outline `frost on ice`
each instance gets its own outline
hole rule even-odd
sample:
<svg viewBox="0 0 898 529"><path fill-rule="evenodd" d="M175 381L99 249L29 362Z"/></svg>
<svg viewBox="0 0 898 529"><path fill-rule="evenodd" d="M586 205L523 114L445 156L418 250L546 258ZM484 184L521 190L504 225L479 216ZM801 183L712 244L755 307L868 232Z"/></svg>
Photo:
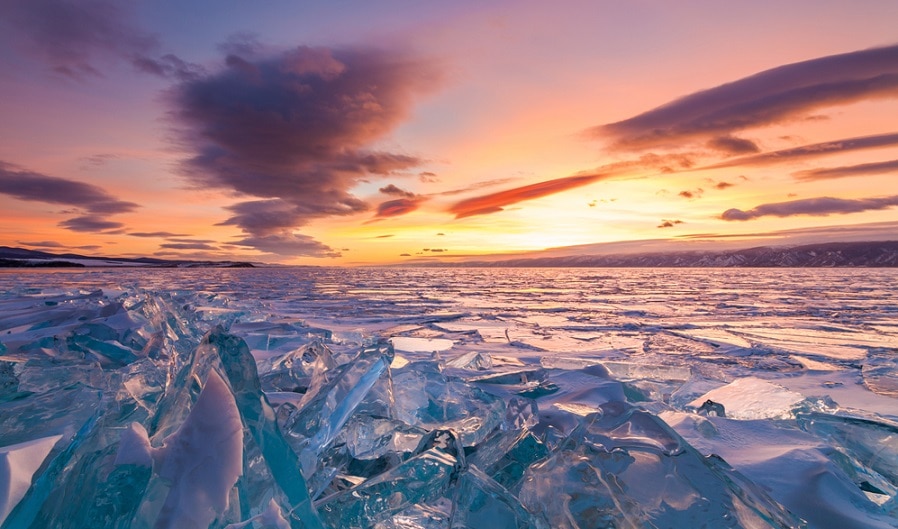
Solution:
<svg viewBox="0 0 898 529"><path fill-rule="evenodd" d="M798 379L765 380L760 364L800 370L782 359L765 360L734 338L722 350L705 344L697 354L738 363L740 371L684 363L687 339L650 328L641 353L567 357L535 349L539 341L486 340L476 332L477 321L451 323L465 313L410 316L393 325L364 313L358 320L384 332L335 333L284 315L286 307L241 304L207 291L152 292L137 289L70 293L30 291L0 299L0 490L0 527L145 528L375 528L796 527L898 527L898 427L893 416L845 407ZM822 375L835 396L853 396L835 372ZM697 413L707 400L719 404L726 413ZM634 327L623 325L624 343L633 343ZM708 341L724 331L692 333ZM877 371L877 383L884 387L886 374Z"/></svg>

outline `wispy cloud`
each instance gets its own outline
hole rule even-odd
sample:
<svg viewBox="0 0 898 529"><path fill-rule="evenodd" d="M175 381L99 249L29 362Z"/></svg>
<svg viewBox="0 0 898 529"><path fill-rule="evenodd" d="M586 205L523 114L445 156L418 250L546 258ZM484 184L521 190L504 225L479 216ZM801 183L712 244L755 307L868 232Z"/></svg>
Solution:
<svg viewBox="0 0 898 529"><path fill-rule="evenodd" d="M878 162L830 168L824 168L800 171L791 174L798 181L815 181L819 180L871 175L876 174L881 174L898 171L898 160L889 160L891 161Z"/></svg>
<svg viewBox="0 0 898 529"><path fill-rule="evenodd" d="M425 199L421 197L415 197L413 198L402 198L384 202L378 205L375 218L383 218L394 217L404 215L417 210Z"/></svg>
<svg viewBox="0 0 898 529"><path fill-rule="evenodd" d="M249 235L244 243L260 242L260 249L277 250L272 235L289 241L291 255L307 247L317 256L323 251L303 238L298 244L290 230L317 218L354 214L368 210L370 206L349 192L361 179L412 169L422 161L408 154L371 150L373 144L386 136L408 116L416 96L434 87L437 77L434 65L399 54L368 48L335 49L300 47L288 51L260 56L248 48L243 55L228 54L223 70L179 85L170 96L180 141L193 154L182 167L196 185L230 189L238 193L264 199L244 202L229 208L236 214L223 223L238 226Z"/></svg>
<svg viewBox="0 0 898 529"><path fill-rule="evenodd" d="M134 232L128 233L129 236L145 238L158 238L181 237L186 237L190 235L188 234L167 232L165 231L159 231L155 232Z"/></svg>
<svg viewBox="0 0 898 529"><path fill-rule="evenodd" d="M747 166L763 166L787 162L798 159L802 159L867 149L880 148L898 145L898 133L884 134L849 138L807 145L728 160L724 162L700 168L700 170Z"/></svg>
<svg viewBox="0 0 898 529"><path fill-rule="evenodd" d="M42 248L62 248L67 247L60 243L53 241L36 241L32 242L20 241L19 244L23 246L37 247Z"/></svg>
<svg viewBox="0 0 898 529"><path fill-rule="evenodd" d="M178 250L220 250L217 246L202 242L192 242L188 243L165 243L160 245L160 248Z"/></svg>
<svg viewBox="0 0 898 529"><path fill-rule="evenodd" d="M786 217L799 215L826 216L833 214L845 214L884 209L898 205L898 195L860 199L845 199L829 197L821 197L777 203L763 204L746 211L734 208L726 211L721 215L721 219L729 221L745 221L767 216Z"/></svg>
<svg viewBox="0 0 898 529"><path fill-rule="evenodd" d="M894 97L898 92L898 45L823 57L773 68L742 79L689 95L625 120L590 129L593 135L611 138L613 147L626 150L640 150L648 148L677 146L688 140L707 140L746 129L806 117L812 112L821 108L875 98Z"/></svg>
<svg viewBox="0 0 898 529"><path fill-rule="evenodd" d="M675 219L674 220L662 219L662 222L656 227L661 228L670 228L680 224L681 224L685 223L681 220Z"/></svg>
<svg viewBox="0 0 898 529"><path fill-rule="evenodd" d="M111 221L103 217L92 215L86 215L65 220L59 223L59 226L63 227L72 231L83 232L101 232L123 228L124 224L119 222Z"/></svg>
<svg viewBox="0 0 898 529"><path fill-rule="evenodd" d="M402 189L392 184L386 186L379 189L379 192L384 194L403 197L406 198L412 198L416 196L416 194L412 192Z"/></svg>
<svg viewBox="0 0 898 529"><path fill-rule="evenodd" d="M113 222L106 219L107 215L130 212L139 207L136 203L120 200L98 186L72 180L40 174L0 161L0 193L22 200L72 206L83 212L81 216L64 221L60 225L70 230L83 232L108 230L123 227L121 223Z"/></svg>
<svg viewBox="0 0 898 529"><path fill-rule="evenodd" d="M79 79L92 76L102 76L102 68L109 63L119 61L130 63L139 71L159 76L183 80L198 76L202 69L171 54L158 56L160 45L155 37L142 29L134 20L131 3L106 0L4 0L0 5L0 42L46 63L52 71L67 77Z"/></svg>
<svg viewBox="0 0 898 529"><path fill-rule="evenodd" d="M760 149L757 144L749 140L732 136L719 136L711 139L707 142L707 146L712 149L722 152L729 156L736 155L743 155L751 153L758 153Z"/></svg>
<svg viewBox="0 0 898 529"><path fill-rule="evenodd" d="M455 214L456 218L461 218L498 212L502 211L504 207L524 201L539 198L567 190L583 186L608 178L611 174L587 174L561 178L545 181L459 201L450 207L449 211Z"/></svg>
<svg viewBox="0 0 898 529"><path fill-rule="evenodd" d="M251 236L232 243L238 246L253 248L265 252L284 256L341 257L340 253L311 237L301 234L279 233L265 236Z"/></svg>

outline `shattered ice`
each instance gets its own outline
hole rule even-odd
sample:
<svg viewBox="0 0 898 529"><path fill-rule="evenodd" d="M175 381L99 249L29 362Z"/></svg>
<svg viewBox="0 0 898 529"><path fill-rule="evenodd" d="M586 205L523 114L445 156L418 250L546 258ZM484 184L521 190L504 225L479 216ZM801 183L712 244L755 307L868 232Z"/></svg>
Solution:
<svg viewBox="0 0 898 529"><path fill-rule="evenodd" d="M264 270L19 272L0 275L0 528L111 528L569 528L727 527L898 528L898 406L896 402L896 337L893 272L879 270L860 279L836 271L794 272L788 287L768 273L689 271L686 278L662 271L530 270L497 275L475 270Z"/></svg>

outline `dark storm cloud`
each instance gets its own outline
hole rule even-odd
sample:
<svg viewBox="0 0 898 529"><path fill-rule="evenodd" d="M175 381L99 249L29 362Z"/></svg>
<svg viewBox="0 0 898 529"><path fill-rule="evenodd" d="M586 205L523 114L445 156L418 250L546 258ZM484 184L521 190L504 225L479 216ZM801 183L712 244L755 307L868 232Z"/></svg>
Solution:
<svg viewBox="0 0 898 529"><path fill-rule="evenodd" d="M824 107L898 95L898 45L829 56L777 67L742 79L689 95L625 120L590 129L589 134L611 138L614 147L629 150L639 150L657 146L674 146L687 140L730 135L734 131L806 117L813 111Z"/></svg>
<svg viewBox="0 0 898 529"><path fill-rule="evenodd" d="M889 160L891 161L878 162L830 168L825 168L801 171L793 173L792 176L799 181L813 181L848 177L863 176L888 173L898 171L898 160Z"/></svg>
<svg viewBox="0 0 898 529"><path fill-rule="evenodd" d="M850 138L820 143L812 144L750 156L737 158L721 163L701 168L703 170L731 167L750 166L763 166L786 162L793 160L874 148L880 148L898 145L898 133L884 134Z"/></svg>
<svg viewBox="0 0 898 529"><path fill-rule="evenodd" d="M184 80L196 75L201 71L196 65L190 64L170 54L157 58L158 42L154 36L144 31L134 22L130 3L107 0L5 0L0 3L0 40L44 62L56 73L73 78L102 75L101 70L107 63L121 61L131 63L137 70L160 76Z"/></svg>
<svg viewBox="0 0 898 529"><path fill-rule="evenodd" d="M728 155L742 155L759 152L760 148L753 142L746 139L729 136L718 136L708 141L707 146L715 150L720 151Z"/></svg>
<svg viewBox="0 0 898 529"><path fill-rule="evenodd" d="M766 216L786 217L798 215L825 216L832 214L845 214L884 209L898 205L898 194L893 196L859 199L845 199L829 197L821 197L760 205L747 211L736 209L729 209L722 214L721 219L729 221L744 221Z"/></svg>
<svg viewBox="0 0 898 529"><path fill-rule="evenodd" d="M305 240L297 246L287 231L317 218L356 214L371 207L350 193L351 188L370 175L387 175L417 166L422 160L405 154L370 150L374 143L383 138L408 117L415 96L435 85L434 66L389 52L365 48L335 49L301 47L265 57L229 55L223 70L181 84L169 94L181 144L194 154L183 165L187 177L197 185L222 188L263 199L244 202L229 208L236 214L223 223L238 226L266 248L272 248L268 235L284 237L296 248L312 247Z"/></svg>
<svg viewBox="0 0 898 529"><path fill-rule="evenodd" d="M86 215L62 221L58 225L70 230L80 232L101 232L125 227L124 224L108 220L102 217L91 215Z"/></svg>

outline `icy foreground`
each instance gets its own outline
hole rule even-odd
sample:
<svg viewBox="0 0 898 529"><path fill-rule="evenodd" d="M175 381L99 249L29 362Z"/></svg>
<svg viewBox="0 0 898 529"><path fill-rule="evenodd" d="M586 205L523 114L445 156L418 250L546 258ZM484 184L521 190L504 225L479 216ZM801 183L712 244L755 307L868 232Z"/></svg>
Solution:
<svg viewBox="0 0 898 529"><path fill-rule="evenodd" d="M793 345L803 338L757 328L750 332L794 347L765 348L728 325L677 328L661 319L651 328L633 327L609 317L596 334L641 341L641 351L624 348L582 351L571 345L590 332L583 320L559 322L557 309L512 315L488 309L456 312L429 307L406 317L370 315L398 308L393 304L360 316L360 303L333 310L348 319L313 315L328 326L310 324L283 304L243 292L239 300L201 289L166 289L154 287L46 288L31 286L8 288L0 303L0 527L294 528L353 527L401 528L898 527L898 401L894 400L895 349L868 344L866 360L854 358L857 342L834 343L815 334L819 355ZM557 349L540 349L526 332L575 324ZM293 309L313 306L302 299Z"/></svg>

